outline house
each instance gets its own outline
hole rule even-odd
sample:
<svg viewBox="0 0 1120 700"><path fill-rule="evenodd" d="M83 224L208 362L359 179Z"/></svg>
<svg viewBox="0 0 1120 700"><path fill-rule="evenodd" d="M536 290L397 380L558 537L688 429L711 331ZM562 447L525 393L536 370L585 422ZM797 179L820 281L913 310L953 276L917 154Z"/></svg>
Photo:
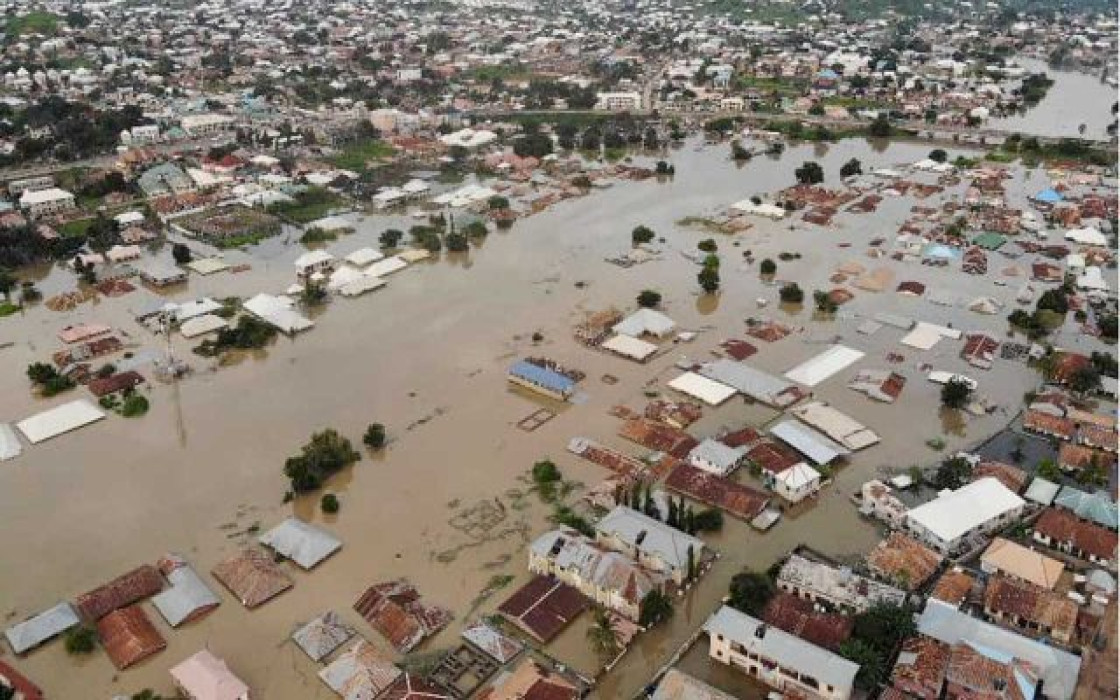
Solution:
<svg viewBox="0 0 1120 700"><path fill-rule="evenodd" d="M640 110L642 106L642 97L640 93L633 91L625 91L621 92L601 92L597 93L596 109L611 111L629 111L631 112Z"/></svg>
<svg viewBox="0 0 1120 700"><path fill-rule="evenodd" d="M159 260L152 260L139 268L138 272L141 279L152 286L162 288L187 281L188 273L181 268Z"/></svg>
<svg viewBox="0 0 1120 700"><path fill-rule="evenodd" d="M500 665L508 664L524 650L524 645L515 639L504 634L488 624L480 621L468 627L462 631L460 636L473 647L483 652Z"/></svg>
<svg viewBox="0 0 1120 700"><path fill-rule="evenodd" d="M624 553L646 568L668 575L677 585L682 585L694 575L705 549L703 541L682 532L656 519L620 504L596 524L596 542L607 549ZM693 571L688 570L691 563Z"/></svg>
<svg viewBox="0 0 1120 700"><path fill-rule="evenodd" d="M777 690L801 697L823 700L846 700L851 697L858 665L830 651L823 649L728 606L724 605L707 620L703 628L709 637L709 654L711 658L735 668Z"/></svg>
<svg viewBox="0 0 1120 700"><path fill-rule="evenodd" d="M896 583L905 590L913 591L925 585L939 569L943 560L940 555L913 539L899 532L893 532L867 555L867 563L871 572L882 579Z"/></svg>
<svg viewBox="0 0 1120 700"><path fill-rule="evenodd" d="M257 538L261 544L275 551L277 555L291 560L305 570L310 570L340 549L342 545L341 541L322 529L293 517L289 517L274 528Z"/></svg>
<svg viewBox="0 0 1120 700"><path fill-rule="evenodd" d="M107 377L98 377L91 380L87 385L88 390L97 398L128 392L144 382L144 377L134 370L123 371Z"/></svg>
<svg viewBox="0 0 1120 700"><path fill-rule="evenodd" d="M72 627L79 625L81 621L74 609L68 602L61 602L56 605L23 621L13 625L5 630L5 635L14 654L22 654L65 632Z"/></svg>
<svg viewBox="0 0 1120 700"><path fill-rule="evenodd" d="M821 647L837 652L841 645L851 637L855 622L853 617L845 614L825 612L815 603L782 591L777 591L767 603L761 615L763 621L799 638Z"/></svg>
<svg viewBox="0 0 1120 700"><path fill-rule="evenodd" d="M890 677L890 686L904 694L905 698L913 698L919 700L936 700L940 698L950 658L950 646L930 637L918 635L905 639Z"/></svg>
<svg viewBox="0 0 1120 700"><path fill-rule="evenodd" d="M203 649L169 670L177 688L190 700L250 700L250 688L230 671L225 661L212 654L209 650Z"/></svg>
<svg viewBox="0 0 1120 700"><path fill-rule="evenodd" d="M117 609L98 620L96 627L100 641L111 661L118 670L123 670L166 648L167 644L149 619L140 605L133 605L128 607Z"/></svg>
<svg viewBox="0 0 1120 700"><path fill-rule="evenodd" d="M546 667L543 663L532 657L526 656L511 670L504 670L485 688L476 696L478 700L576 700L582 696L581 688L570 679Z"/></svg>
<svg viewBox="0 0 1120 700"><path fill-rule="evenodd" d="M855 573L847 567L837 568L827 564L808 559L798 554L792 554L781 568L777 578L778 587L782 590L815 603L823 603L835 609L852 611L857 613L864 612L879 604L901 605L907 598L906 593L892 586L886 585Z"/></svg>
<svg viewBox="0 0 1120 700"><path fill-rule="evenodd" d="M1022 469L998 461L981 461L972 469L972 480L988 477L992 477L998 480L1011 491L1017 494L1021 493L1026 485L1027 475Z"/></svg>
<svg viewBox="0 0 1120 700"><path fill-rule="evenodd" d="M1074 513L1080 519L1092 522L1113 531L1118 529L1118 505L1107 492L1103 491L1088 493L1069 486L1063 486L1054 501L1054 505Z"/></svg>
<svg viewBox="0 0 1120 700"><path fill-rule="evenodd" d="M999 529L1018 519L1022 514L1025 502L995 478L985 477L965 485L954 491L946 490L933 500L908 511L905 522L905 528L918 539L928 544L943 554L955 553L968 544L970 540Z"/></svg>
<svg viewBox="0 0 1120 700"><path fill-rule="evenodd" d="M1073 421L1062 416L1055 416L1050 413L1031 408L1027 410L1023 417L1023 426L1024 430L1067 441L1072 440L1076 432L1076 426Z"/></svg>
<svg viewBox="0 0 1120 700"><path fill-rule="evenodd" d="M771 486L776 493L790 503L798 503L819 491L822 477L821 473L806 463L801 462L770 477Z"/></svg>
<svg viewBox="0 0 1120 700"><path fill-rule="evenodd" d="M353 646L340 655L318 673L324 683L345 700L355 700L377 697L391 686L402 673L387 654L364 639L359 639Z"/></svg>
<svg viewBox="0 0 1120 700"><path fill-rule="evenodd" d="M300 255L294 262L297 276L301 279L306 279L317 273L326 274L333 270L337 262L333 255L322 250L313 250Z"/></svg>
<svg viewBox="0 0 1120 700"><path fill-rule="evenodd" d="M1038 670L1034 664L980 644L968 642L959 642L951 647L945 672L946 698L991 698L995 700L1034 700L1039 685Z"/></svg>
<svg viewBox="0 0 1120 700"><path fill-rule="evenodd" d="M970 573L959 567L953 567L942 574L930 593L930 598L938 600L958 608L968 599L977 580Z"/></svg>
<svg viewBox="0 0 1120 700"><path fill-rule="evenodd" d="M198 138L221 132L232 128L235 121L233 117L227 115L210 113L183 116L180 121L180 127L192 138Z"/></svg>
<svg viewBox="0 0 1120 700"><path fill-rule="evenodd" d="M319 662L328 656L354 636L356 632L353 628L343 622L335 611L327 611L296 630L292 635L292 639L314 662Z"/></svg>
<svg viewBox="0 0 1120 700"><path fill-rule="evenodd" d="M1065 568L1064 564L1060 561L998 536L981 556L981 570L990 575L997 573L1022 580L1047 589L1053 589L1057 583Z"/></svg>
<svg viewBox="0 0 1120 700"><path fill-rule="evenodd" d="M142 565L118 577L107 583L81 595L75 600L75 606L82 619L88 621L95 621L115 610L131 605L160 592L164 586L164 581L158 570L150 565Z"/></svg>
<svg viewBox="0 0 1120 700"><path fill-rule="evenodd" d="M935 639L951 647L961 642L987 649L1005 658L1019 659L1033 666L1042 684L1043 694L1052 700L1069 700L1073 698L1081 667L1081 658L1053 646L1041 643L999 626L977 619L939 600L930 600L917 620L918 633Z"/></svg>
<svg viewBox="0 0 1120 700"><path fill-rule="evenodd" d="M166 589L152 598L152 602L170 626L175 627L199 619L220 605L220 600L186 560L176 554L169 554L158 561L158 567L171 585Z"/></svg>
<svg viewBox="0 0 1120 700"><path fill-rule="evenodd" d="M549 576L537 576L514 593L498 607L498 613L542 644L550 642L571 622L591 605L588 601L576 588Z"/></svg>
<svg viewBox="0 0 1120 700"><path fill-rule="evenodd" d="M24 211L28 217L34 219L61 213L75 208L75 197L72 193L55 187L45 189L35 190L25 190L20 197L19 203L20 209Z"/></svg>
<svg viewBox="0 0 1120 700"><path fill-rule="evenodd" d="M861 486L859 505L859 510L862 515L880 520L893 528L903 527L908 509L904 503L895 495L891 487L879 480L870 480Z"/></svg>
<svg viewBox="0 0 1120 700"><path fill-rule="evenodd" d="M570 377L552 369L535 364L525 360L521 360L513 364L506 375L509 382L556 400L565 401L573 395L576 387L576 381Z"/></svg>
<svg viewBox="0 0 1120 700"><path fill-rule="evenodd" d="M1096 524L1079 519L1075 514L1067 510L1052 507L1045 510L1034 524L1033 537L1034 541L1092 563L1113 568L1117 559L1117 534Z"/></svg>
<svg viewBox="0 0 1120 700"><path fill-rule="evenodd" d="M711 438L707 438L695 446L688 454L687 458L690 465L717 476L726 477L740 466L746 452L743 448L732 448Z"/></svg>
<svg viewBox="0 0 1120 700"><path fill-rule="evenodd" d="M638 620L641 602L650 591L664 589L668 576L645 569L624 555L604 548L588 538L570 530L553 530L538 537L529 547L529 570L534 573L553 576L577 589L591 600L632 620Z"/></svg>
<svg viewBox="0 0 1120 700"><path fill-rule="evenodd" d="M43 700L44 696L40 688L10 665L0 659L0 688L9 690L11 700Z"/></svg>
<svg viewBox="0 0 1120 700"><path fill-rule="evenodd" d="M373 627L377 630L401 653L408 653L426 639L442 630L453 618L452 614L444 608L426 604L417 589L407 579L395 579L370 586L354 605L354 609Z"/></svg>
<svg viewBox="0 0 1120 700"><path fill-rule="evenodd" d="M638 338L645 336L649 336L662 339L675 329L675 323L670 317L653 309L647 308L640 308L612 327L613 333Z"/></svg>
<svg viewBox="0 0 1120 700"><path fill-rule="evenodd" d="M990 579L984 595L984 613L990 620L1014 627L1030 635L1068 645L1073 643L1078 614L1078 605L1065 596L1027 581L1014 579L998 574Z"/></svg>
<svg viewBox="0 0 1120 700"><path fill-rule="evenodd" d="M294 582L266 554L256 549L247 549L219 563L212 571L212 575L228 589L244 606L250 609L256 608L292 587Z"/></svg>

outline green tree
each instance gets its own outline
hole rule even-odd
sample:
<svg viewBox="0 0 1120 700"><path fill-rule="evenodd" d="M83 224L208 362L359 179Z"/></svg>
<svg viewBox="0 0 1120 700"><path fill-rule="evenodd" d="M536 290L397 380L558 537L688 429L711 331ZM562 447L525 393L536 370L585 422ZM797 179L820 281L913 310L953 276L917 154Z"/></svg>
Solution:
<svg viewBox="0 0 1120 700"><path fill-rule="evenodd" d="M972 390L969 384L957 378L953 378L941 387L941 402L943 406L953 409L960 409L967 405L971 399L972 394Z"/></svg>
<svg viewBox="0 0 1120 700"><path fill-rule="evenodd" d="M967 460L961 457L955 457L944 460L935 472L931 482L934 487L939 490L948 489L957 489L966 483L971 475L971 466Z"/></svg>
<svg viewBox="0 0 1120 700"><path fill-rule="evenodd" d="M862 166L860 161L856 158L852 158L842 165L840 171L840 176L845 179L853 176L862 174Z"/></svg>
<svg viewBox="0 0 1120 700"><path fill-rule="evenodd" d="M873 691L885 679L885 664L883 659L877 651L864 641L857 639L849 639L842 643L839 648L840 655L860 666L854 682L858 688L868 691Z"/></svg>
<svg viewBox="0 0 1120 700"><path fill-rule="evenodd" d="M697 532L713 532L721 530L723 526L723 512L716 508L708 508L695 514L693 523Z"/></svg>
<svg viewBox="0 0 1120 700"><path fill-rule="evenodd" d="M672 601L669 596L658 589L654 589L647 593L640 603L639 618L639 625L645 628L650 628L671 617L673 613Z"/></svg>
<svg viewBox="0 0 1120 700"><path fill-rule="evenodd" d="M654 238L655 234L653 230L644 225L639 225L632 230L632 244L635 246L651 242Z"/></svg>
<svg viewBox="0 0 1120 700"><path fill-rule="evenodd" d="M698 274L697 281L706 293L710 294L716 292L720 287L720 278L718 268L705 265Z"/></svg>
<svg viewBox="0 0 1120 700"><path fill-rule="evenodd" d="M372 423L367 428L363 436L363 443L368 447L375 450L379 450L384 446L386 438L385 425L378 423Z"/></svg>
<svg viewBox="0 0 1120 700"><path fill-rule="evenodd" d="M916 627L913 617L913 611L910 607L883 603L879 603L854 618L853 637L866 642L882 654L885 658L889 658L902 641L916 633Z"/></svg>
<svg viewBox="0 0 1120 700"><path fill-rule="evenodd" d="M717 252L718 248L717 244L714 239L708 238L709 239L704 239L698 242L697 246L700 251L707 253L713 253Z"/></svg>
<svg viewBox="0 0 1120 700"><path fill-rule="evenodd" d="M180 265L186 265L192 261L192 254L190 249L185 244L177 243L172 246L172 256L176 263Z"/></svg>
<svg viewBox="0 0 1120 700"><path fill-rule="evenodd" d="M817 163L813 161L805 161L803 165L795 170L795 178L799 184L811 185L823 182L824 178L824 173L822 167Z"/></svg>
<svg viewBox="0 0 1120 700"><path fill-rule="evenodd" d="M838 308L836 303L828 293L821 290L814 290L813 296L816 309L822 313L827 314L834 314Z"/></svg>
<svg viewBox="0 0 1120 700"><path fill-rule="evenodd" d="M6 299L10 297L10 292L16 285L18 281L12 273L6 269L0 267L0 294L4 295Z"/></svg>
<svg viewBox="0 0 1120 700"><path fill-rule="evenodd" d="M314 434L309 442L302 447L300 454L289 458L285 462L284 473L290 479L292 490L297 493L307 492L319 488L323 480L358 460L360 456L353 448L349 440L331 428Z"/></svg>
<svg viewBox="0 0 1120 700"><path fill-rule="evenodd" d="M757 572L745 572L734 575L730 583L729 604L733 607L756 618L761 616L767 605L777 591L774 581L763 573Z"/></svg>
<svg viewBox="0 0 1120 700"><path fill-rule="evenodd" d="M656 307L661 303L662 297L660 293L654 290L647 289L641 291L637 297L637 303L640 307L647 308L652 308Z"/></svg>
<svg viewBox="0 0 1120 700"><path fill-rule="evenodd" d="M596 607L594 613L594 621L587 631L587 639L593 651L603 660L610 660L615 658L620 650L613 619L608 611L602 607Z"/></svg>
<svg viewBox="0 0 1120 700"><path fill-rule="evenodd" d="M868 128L868 134L874 138L886 138L891 136L893 131L887 114L881 111Z"/></svg>
<svg viewBox="0 0 1120 700"><path fill-rule="evenodd" d="M399 244L404 235L402 231L390 228L382 232L379 237L379 243L382 248L396 248Z"/></svg>
<svg viewBox="0 0 1120 700"><path fill-rule="evenodd" d="M338 512L340 508L340 501L334 493L327 493L322 496L320 503L321 510L325 513L329 514L333 514Z"/></svg>
<svg viewBox="0 0 1120 700"><path fill-rule="evenodd" d="M1090 365L1077 369L1071 376L1069 382L1070 389L1076 393L1084 395L1092 392L1099 388L1101 383L1100 375L1097 369Z"/></svg>
<svg viewBox="0 0 1120 700"><path fill-rule="evenodd" d="M770 277L776 274L777 266L775 262L769 258L761 260L760 267L760 274Z"/></svg>
<svg viewBox="0 0 1120 700"><path fill-rule="evenodd" d="M797 283L792 282L781 287L778 295L783 303L796 304L802 303L804 299L804 293Z"/></svg>
<svg viewBox="0 0 1120 700"><path fill-rule="evenodd" d="M943 163L947 162L948 158L947 152L943 149L938 148L931 151L928 156L930 160L932 160L938 163Z"/></svg>

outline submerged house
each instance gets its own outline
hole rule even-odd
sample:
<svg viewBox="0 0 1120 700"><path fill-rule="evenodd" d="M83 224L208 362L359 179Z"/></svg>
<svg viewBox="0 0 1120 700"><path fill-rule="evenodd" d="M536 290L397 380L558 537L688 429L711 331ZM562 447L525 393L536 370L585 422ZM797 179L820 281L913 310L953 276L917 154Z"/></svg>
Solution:
<svg viewBox="0 0 1120 700"><path fill-rule="evenodd" d="M509 382L528 389L536 393L561 401L565 401L573 395L576 385L576 381L570 377L554 370L522 360L517 362L509 368L508 375Z"/></svg>

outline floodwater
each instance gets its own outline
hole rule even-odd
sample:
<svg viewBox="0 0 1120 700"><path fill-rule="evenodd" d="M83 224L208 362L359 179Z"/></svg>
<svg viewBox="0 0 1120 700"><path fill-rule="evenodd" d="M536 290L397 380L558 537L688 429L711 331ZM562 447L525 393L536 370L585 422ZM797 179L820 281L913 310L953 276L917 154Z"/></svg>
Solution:
<svg viewBox="0 0 1120 700"><path fill-rule="evenodd" d="M1118 89L1101 80L1099 76L1076 71L1054 69L1041 60L1023 58L1018 61L1028 72L1045 72L1054 81L1043 100L1023 113L992 121L991 126L1038 136L1104 139L1108 139L1107 127L1116 119L1110 110L1118 98ZM1085 126L1084 134L1080 130L1081 125Z"/></svg>
<svg viewBox="0 0 1120 700"><path fill-rule="evenodd" d="M806 145L736 168L723 145L702 149L695 142L671 154L677 174L671 181L616 184L493 233L467 256L420 264L392 276L386 288L357 299L334 300L309 332L216 370L177 336L173 350L197 371L176 385L151 385L152 411L140 420L115 417L27 450L19 459L1 465L0 609L10 623L174 550L205 572L250 540L253 525L266 529L292 513L320 521L316 501L283 504L282 463L316 430L335 427L357 443L368 422L386 423L391 442L384 455L367 456L326 487L338 493L343 509L326 523L344 542L343 550L310 573L285 565L295 588L255 611L247 611L222 590L222 607L197 623L172 631L146 606L169 648L126 672L116 672L103 652L75 661L54 641L17 663L54 698L100 698L150 687L170 693L167 669L205 645L224 658L261 699L288 700L334 697L316 677L317 667L287 640L295 625L332 608L378 645L384 642L350 608L368 584L408 576L429 601L452 608L458 619L422 651L450 647L470 610L486 613L526 579L526 543L547 528L548 510L527 489L525 473L536 459L551 456L567 477L591 486L608 473L565 452L568 439L581 435L636 453L638 449L615 436L614 404L644 407L647 382L663 386L681 355L704 360L725 337L743 337L744 318L768 313L805 330L772 346L764 343L750 363L779 373L823 350L837 336L868 354L857 368L893 368L910 379L897 406L875 404L844 386L852 369L818 386L815 393L879 432L882 443L855 457L813 507L762 535L733 519L709 541L723 557L678 607L670 623L642 637L597 688L598 698L630 698L716 607L732 575L744 567L764 568L800 542L842 559L859 556L877 541L876 529L860 519L847 497L871 476L939 459L923 442L942 433L937 387L926 381L911 350L902 365L885 363L902 333L888 327L869 337L854 333L861 318L878 310L1003 332L1004 321L893 294L859 292L832 322L816 324L808 307L791 316L776 310L777 291L741 260L749 248L757 259L800 250L802 259L778 265L778 280L797 280L806 291L824 287L835 266L851 259L935 286L952 287L966 299L982 292L1012 303L1013 289L950 271L863 257L866 241L895 232L914 200L887 198L877 215L840 214L831 230L762 221L735 239L719 236L723 288L717 299L697 294L696 266L681 254L712 233L674 224L685 216L710 214L735 201L792 184L794 167L816 157L833 185L841 164L855 155L867 170L917 161L931 149L927 144L873 145L854 139L830 146ZM0 342L11 341L0 377L0 419L11 421L81 395L82 390L47 401L31 397L22 368L57 349L56 331L79 320L105 322L130 333L138 346L159 350L161 344L131 320L127 310L140 304L137 293L57 314L40 307L0 322ZM700 336L643 366L585 348L571 338L571 327L586 311L629 306L644 287L662 290L666 313ZM570 406L532 434L514 427L539 404L506 388L505 368L530 352L585 371L586 404ZM249 273L193 277L177 298L278 293L292 283L292 263L301 247L270 244L267 257L235 252L228 259L255 265ZM982 390L1012 412L1035 376L1021 364L999 363L979 378ZM660 259L624 270L603 260L628 248L631 228L646 223L665 239ZM706 415L693 430L699 435L769 420L774 413L733 400ZM999 410L989 417L969 417L945 439L949 449L969 445L999 429L1011 415ZM594 668L579 622L547 650L587 674ZM407 220L372 216L327 249L339 255L376 242L379 231ZM947 344L921 356L940 369L974 374ZM493 575L517 577L489 600L476 600ZM69 275L54 271L40 285L47 296L69 285Z"/></svg>

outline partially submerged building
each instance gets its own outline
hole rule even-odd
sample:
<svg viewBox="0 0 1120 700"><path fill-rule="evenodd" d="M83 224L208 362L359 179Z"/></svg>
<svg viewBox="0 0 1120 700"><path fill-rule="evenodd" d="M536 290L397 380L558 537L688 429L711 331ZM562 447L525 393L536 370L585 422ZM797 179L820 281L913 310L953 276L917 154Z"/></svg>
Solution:
<svg viewBox="0 0 1120 700"><path fill-rule="evenodd" d="M184 558L171 553L157 562L160 570L170 583L170 587L154 596L151 601L170 626L175 627L199 619L220 605L220 599Z"/></svg>
<svg viewBox="0 0 1120 700"><path fill-rule="evenodd" d="M703 541L633 509L619 504L596 524L597 543L615 551L623 552L645 567L669 576L676 584L681 585L694 573L689 571L689 563L698 567L705 549Z"/></svg>
<svg viewBox="0 0 1120 700"><path fill-rule="evenodd" d="M278 525L258 538L261 544L274 550L277 554L293 561L303 569L310 570L341 548L342 542L329 533L322 529L293 517L288 517Z"/></svg>
<svg viewBox="0 0 1120 700"><path fill-rule="evenodd" d="M946 491L933 500L908 511L905 526L910 533L943 554L956 553L974 539L1003 528L1021 516L1026 502L993 477L986 477L965 485L954 491Z"/></svg>
<svg viewBox="0 0 1120 700"><path fill-rule="evenodd" d="M262 605L293 586L292 580L262 551L255 549L246 549L216 565L211 573L246 607L252 609Z"/></svg>
<svg viewBox="0 0 1120 700"><path fill-rule="evenodd" d="M860 613L880 604L900 605L906 601L906 593L896 588L862 576L845 567L836 567L806 558L797 554L792 554L781 568L777 578L778 587L791 594L814 602L827 604L833 608Z"/></svg>

